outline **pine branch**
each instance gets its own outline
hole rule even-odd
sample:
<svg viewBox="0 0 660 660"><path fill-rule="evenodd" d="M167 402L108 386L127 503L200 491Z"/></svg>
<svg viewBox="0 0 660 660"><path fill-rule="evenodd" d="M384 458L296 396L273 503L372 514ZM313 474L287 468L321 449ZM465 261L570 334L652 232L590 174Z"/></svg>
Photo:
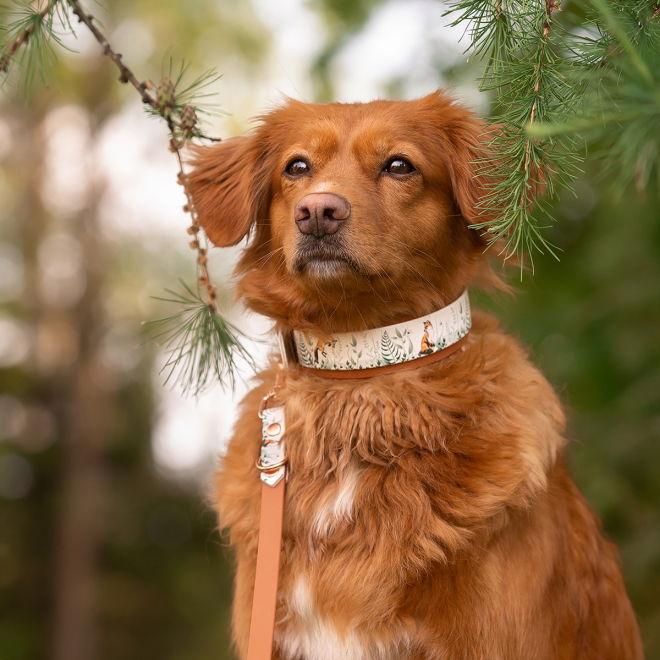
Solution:
<svg viewBox="0 0 660 660"><path fill-rule="evenodd" d="M35 13L31 13L29 25L19 31L17 37L11 41L6 48L6 52L0 58L0 72L7 73L9 69L10 61L14 57L21 47L27 45L30 39L39 28L42 21L53 14L56 6L61 0L49 0L44 9Z"/></svg>
<svg viewBox="0 0 660 660"><path fill-rule="evenodd" d="M579 170L578 140L591 136L604 159L606 171L616 172L616 185L619 190L631 183L641 192L655 179L660 184L660 5L643 0L589 0L586 7L595 11L594 19L587 19L586 28L596 26L595 33L568 33L554 18L561 8L559 0L453 0L448 11L459 13L453 24L468 20L472 52L483 58L485 67L480 89L495 92L492 120L497 126L480 162L478 174L486 181L486 193L480 204L482 219L472 226L487 232L492 244L503 238L505 259L523 251L531 259L535 250L555 252L543 234L553 220L551 205L560 187L570 187Z"/></svg>
<svg viewBox="0 0 660 660"><path fill-rule="evenodd" d="M128 83L132 85L140 95L144 104L157 108L155 101L147 91L147 83L138 81L136 75L124 64L121 54L115 52L105 36L95 24L95 17L91 14L85 12L82 8L78 0L66 0L70 6L73 13L78 19L80 23L83 23L99 43L103 49L103 54L109 58L115 65L118 69L120 73L119 81L124 84Z"/></svg>
<svg viewBox="0 0 660 660"><path fill-rule="evenodd" d="M206 306L214 313L218 312L216 300L217 294L216 287L212 284L208 269L207 247L201 244L199 235L201 228L197 214L189 188L186 184L186 175L184 170L182 154L180 149L181 143L175 138L175 129L171 122L171 118L167 118L171 135L170 148L175 154L178 165L177 182L182 185L187 202L182 209L191 216L191 224L186 231L192 236L188 247L197 251L198 284L206 289Z"/></svg>
<svg viewBox="0 0 660 660"><path fill-rule="evenodd" d="M49 18L45 33L59 41L53 31L52 18L56 9L66 6L101 46L103 56L109 59L119 71L119 82L134 87L150 113L165 120L170 133L169 148L176 155L178 166L177 182L183 186L186 203L183 208L190 215L191 223L187 231L192 238L188 246L196 251L197 292L184 285L184 294L173 294L167 301L184 306L181 311L156 323L167 326L165 345L170 352L165 367L168 371L167 382L176 375L185 392L198 393L215 376L222 384L226 378L234 386L236 361L232 350L252 366L252 360L240 344L240 333L220 316L217 301L217 294L208 270L207 241L201 241L201 227L187 183L181 150L191 138L215 139L204 135L198 127L198 109L192 103L198 98L208 96L203 89L219 78L214 71L207 71L186 85L183 81L187 67L182 65L174 80L164 76L156 87L151 81L141 81L110 43L98 25L94 15L85 11L78 0L51 0L39 14L28 12L29 25L20 31L8 48L2 60L2 70L7 73L10 59L37 34L36 28ZM61 21L73 31L66 15ZM199 293L201 287L205 291L203 299Z"/></svg>
<svg viewBox="0 0 660 660"><path fill-rule="evenodd" d="M148 81L140 81L133 71L123 62L122 55L114 50L106 37L97 26L95 17L91 14L84 11L78 0L66 0L75 16L86 26L103 49L103 55L109 58L117 68L119 72L119 81L124 84L130 84L139 94L143 103L149 107L154 113L166 119L173 137L183 136L187 139L194 137L219 141L202 134L196 127L196 120L192 128L189 121L185 121L183 117L177 117L173 111L177 108L176 97L182 95L190 95L191 91L215 81L218 77L212 72L207 72L204 77L190 84L183 92L179 92L174 84L167 78L163 78L159 84L155 96L152 92L154 85ZM183 105L178 109L181 114L188 105ZM182 73L176 81L181 82ZM158 95L158 90L164 90L162 94ZM182 72L186 70L183 66Z"/></svg>
<svg viewBox="0 0 660 660"><path fill-rule="evenodd" d="M178 166L177 181L182 186L187 201L183 208L191 217L191 224L187 231L193 237L188 246L197 252L198 285L205 289L206 295L204 303L206 310L195 316L196 321L184 325L185 331L181 334L174 330L173 337L178 338L178 343L174 342L166 367L170 369L167 381L171 378L178 366L184 365L178 374L184 390L198 393L207 383L212 371L220 380L223 374L228 373L232 387L234 382L233 365L230 348L240 350L239 333L218 317L217 290L212 282L208 269L207 247L202 245L199 235L201 228L190 191L187 185L181 150L187 140L201 133L196 129L197 114L193 105L177 105L177 95L190 96L192 92L209 81L202 77L193 82L178 95L177 88L183 77L186 67L182 67L175 84L169 77L162 78L153 95L154 85L149 82L141 82L111 45L105 36L95 24L94 16L83 11L78 0L67 0L78 20L88 28L103 49L103 54L111 60L120 72L119 82L133 86L140 95L143 102L156 114L165 119L170 132L170 149L176 156ZM183 299L179 297L172 301L181 303ZM191 290L186 288L188 294L193 295Z"/></svg>
<svg viewBox="0 0 660 660"><path fill-rule="evenodd" d="M168 357L161 370L165 375L165 385L176 379L185 394L197 395L215 382L224 383L226 379L234 387L239 361L254 369L254 359L241 343L241 333L231 324L221 319L197 293L180 280L181 291L165 290L169 296L158 300L176 305L179 309L173 314L144 324L154 332L153 338L164 346Z"/></svg>
<svg viewBox="0 0 660 660"><path fill-rule="evenodd" d="M489 130L491 137L487 149L488 154L479 163L479 174L487 181L485 194L479 205L484 219L472 226L488 233L490 245L500 243L505 259L527 254L533 270L533 252L548 252L556 257L556 249L543 235L552 219L549 209L558 184L568 183L577 163L577 157L566 145L558 145L556 140L540 140L525 133L525 126L551 117L558 112L567 112L575 99L575 91L570 88L561 72L563 61L556 53L551 37L555 13L561 9L557 0L544 0L541 5L522 3L514 13L510 4L506 9L497 4L491 29L498 30L502 24L509 26L509 35L497 38L502 45L500 57L488 59L482 81L482 89L497 91L494 120L500 127L495 131Z"/></svg>
<svg viewBox="0 0 660 660"><path fill-rule="evenodd" d="M660 25L658 7L642 2L627 2L611 0L608 6L600 0L590 0L595 12L588 26L597 29L596 36L579 37L573 50L576 64L576 81L582 91L579 111L568 119L547 121L527 126L527 132L531 137L551 139L582 134L595 146L594 152L602 159L601 172L612 176L616 191L620 192L633 184L638 193L644 193L653 181L660 190Z"/></svg>

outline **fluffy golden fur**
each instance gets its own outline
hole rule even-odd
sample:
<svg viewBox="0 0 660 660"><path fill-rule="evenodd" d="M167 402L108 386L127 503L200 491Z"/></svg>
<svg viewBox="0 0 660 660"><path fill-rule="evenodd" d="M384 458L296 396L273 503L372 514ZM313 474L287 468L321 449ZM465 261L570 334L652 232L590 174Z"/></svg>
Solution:
<svg viewBox="0 0 660 660"><path fill-rule="evenodd" d="M276 634L276 657L289 660L357 659L536 660L625 660L643 657L635 618L626 595L614 548L601 535L599 524L568 475L563 458L565 419L555 393L515 341L489 315L475 312L473 329L463 350L434 364L361 380L332 380L314 375L295 365L286 370L285 394L290 475L287 488ZM499 284L483 254L483 239L469 228L481 190L472 165L483 128L469 112L437 93L415 101L317 105L293 102L263 117L253 134L198 151L189 184L206 233L218 245L231 245L252 234L238 267L240 294L251 308L272 318L278 330L301 329L324 334L380 326L425 315L454 300L465 287ZM216 479L216 501L221 527L227 528L238 559L232 629L240 658L246 655L259 523L260 483L254 465L260 449L259 401L275 379L269 368L242 404L240 420ZM293 218L296 205L307 193L336 193L350 202L351 214L335 234L314 240L302 234ZM404 159L413 169L402 174L389 172L392 158ZM288 165L297 159L308 164L304 174L287 175Z"/></svg>

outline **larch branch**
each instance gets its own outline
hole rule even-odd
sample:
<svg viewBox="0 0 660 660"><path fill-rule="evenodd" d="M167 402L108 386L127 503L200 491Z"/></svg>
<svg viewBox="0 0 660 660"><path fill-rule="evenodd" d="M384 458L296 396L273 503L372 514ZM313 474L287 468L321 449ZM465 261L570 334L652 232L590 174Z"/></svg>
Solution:
<svg viewBox="0 0 660 660"><path fill-rule="evenodd" d="M73 13L78 19L82 23L86 26L103 49L103 54L109 58L115 65L118 69L120 73L119 81L125 84L129 83L137 90L141 97L143 102L157 110L159 109L155 100L148 92L148 83L139 81L136 76L130 68L126 66L122 59L122 55L114 51L106 37L95 24L95 17L91 14L85 12L81 6L78 0L67 0L70 7Z"/></svg>
<svg viewBox="0 0 660 660"><path fill-rule="evenodd" d="M180 124L172 116L169 108L162 106L149 90L154 86L148 82L141 82L134 73L124 62L121 54L114 50L108 40L95 23L95 17L91 14L84 11L80 4L79 0L67 0L72 11L79 21L86 26L103 49L103 54L111 60L120 72L119 81L123 83L132 85L140 95L143 103L151 107L166 121L170 134L170 150L176 155L178 166L178 173L177 180L182 185L186 199L184 210L191 216L191 224L187 231L193 236L188 245L197 252L198 285L205 287L208 307L213 313L217 313L216 294L216 287L212 284L207 265L207 249L200 244L199 239L200 226L186 178L181 151L182 142L177 138L177 130L181 129Z"/></svg>
<svg viewBox="0 0 660 660"><path fill-rule="evenodd" d="M18 36L10 43L5 54L0 59L0 71L4 73L8 72L10 62L20 48L28 43L34 32L37 23L32 22L27 28L19 32ZM52 12L60 0L49 0L45 8L33 16L42 20Z"/></svg>

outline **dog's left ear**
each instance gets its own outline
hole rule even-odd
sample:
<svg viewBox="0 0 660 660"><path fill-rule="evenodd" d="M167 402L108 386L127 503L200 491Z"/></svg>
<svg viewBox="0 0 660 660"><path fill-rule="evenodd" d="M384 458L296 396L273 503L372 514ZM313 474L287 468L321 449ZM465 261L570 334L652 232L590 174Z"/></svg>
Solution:
<svg viewBox="0 0 660 660"><path fill-rule="evenodd" d="M479 175L479 164L474 161L485 158L491 129L486 127L471 111L454 101L450 96L439 90L424 97L419 100L422 111L428 116L430 125L434 127L434 135L432 139L437 146L439 156L443 159L449 175L452 192L457 209L468 225L480 221L482 217L478 205L484 194L484 180Z"/></svg>
<svg viewBox="0 0 660 660"><path fill-rule="evenodd" d="M447 162L455 203L463 218L468 225L483 219L482 211L478 206L485 192L485 179L479 172L479 164L475 162L486 157L486 146L489 140L486 127L475 117L463 110L459 115L451 118L446 127L446 137L448 141L448 157Z"/></svg>
<svg viewBox="0 0 660 660"><path fill-rule="evenodd" d="M195 147L192 163L193 168L186 181L201 224L207 236L216 246L223 247L234 245L243 239L257 220L267 216L269 189L268 175L257 135L232 138L212 147Z"/></svg>

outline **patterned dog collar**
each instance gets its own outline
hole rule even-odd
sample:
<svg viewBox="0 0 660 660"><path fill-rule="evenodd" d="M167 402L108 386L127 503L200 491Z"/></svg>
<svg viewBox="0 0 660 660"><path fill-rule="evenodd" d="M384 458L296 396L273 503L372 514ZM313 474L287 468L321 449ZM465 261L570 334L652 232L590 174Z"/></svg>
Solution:
<svg viewBox="0 0 660 660"><path fill-rule="evenodd" d="M437 311L416 319L379 328L362 331L340 333L320 337L303 331L292 331L299 364L304 367L322 371L334 371L359 372L363 370L380 371L385 368L418 360L423 362L430 361L430 356L439 357L441 353L450 353L450 347L458 348L458 343L471 329L471 316L468 294L465 290L457 300ZM366 373L355 376L371 375Z"/></svg>

